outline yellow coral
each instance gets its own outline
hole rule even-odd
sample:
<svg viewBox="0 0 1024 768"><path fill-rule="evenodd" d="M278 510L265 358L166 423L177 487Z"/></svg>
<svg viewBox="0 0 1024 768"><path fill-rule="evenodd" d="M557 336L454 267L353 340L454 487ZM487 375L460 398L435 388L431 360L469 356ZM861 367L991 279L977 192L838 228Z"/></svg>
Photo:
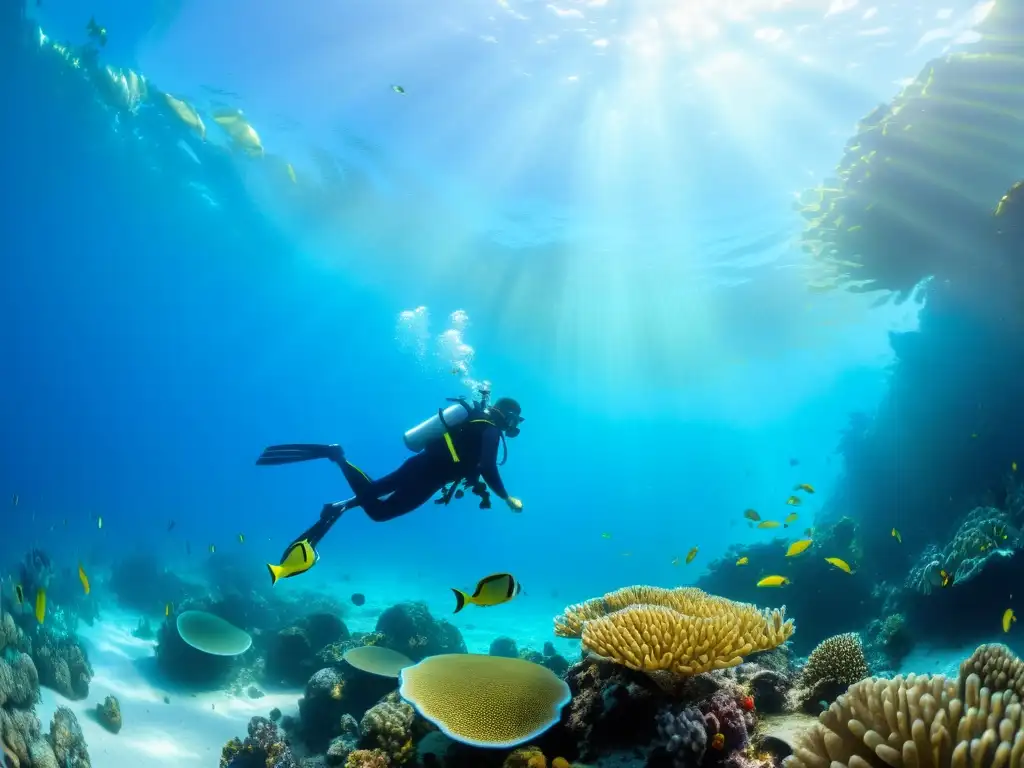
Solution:
<svg viewBox="0 0 1024 768"><path fill-rule="evenodd" d="M581 637L584 648L636 670L668 670L677 674L689 675L739 665L746 654L774 648L786 641L794 631L793 620L785 620L785 610L761 610L755 606L710 595L697 588L666 589L634 585L569 608L555 620L555 633L564 637Z"/></svg>
<svg viewBox="0 0 1024 768"><path fill-rule="evenodd" d="M522 747L515 750L507 756L503 763L502 768L547 768L547 762L545 757L541 750L533 745L528 747Z"/></svg>
<svg viewBox="0 0 1024 768"><path fill-rule="evenodd" d="M564 681L545 667L522 659L463 653L432 656L401 671L400 695L424 717L439 727L445 735L459 742L486 747L512 747L531 740L559 721L561 711L571 698L570 690Z"/></svg>
<svg viewBox="0 0 1024 768"><path fill-rule="evenodd" d="M932 768L965 768L969 765L977 768L1018 767L1024 758L1024 736L1021 705L1013 701L1012 696L982 688L980 678L972 672L960 683L942 676L912 675L891 680L870 678L854 684L820 716L820 722L794 739L794 754L783 761L784 768L888 768L892 766L928 766Z"/></svg>
<svg viewBox="0 0 1024 768"><path fill-rule="evenodd" d="M565 758L561 757L555 757L551 763L551 768L571 768L570 764Z"/></svg>

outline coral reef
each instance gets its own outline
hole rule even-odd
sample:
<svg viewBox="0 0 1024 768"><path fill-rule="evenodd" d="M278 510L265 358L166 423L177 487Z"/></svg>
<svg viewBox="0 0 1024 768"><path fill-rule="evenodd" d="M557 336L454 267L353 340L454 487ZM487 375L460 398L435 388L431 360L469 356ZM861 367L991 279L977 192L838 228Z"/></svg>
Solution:
<svg viewBox="0 0 1024 768"><path fill-rule="evenodd" d="M493 656L501 656L511 658L519 657L520 653L516 641L508 637L500 637L491 642L488 653Z"/></svg>
<svg viewBox="0 0 1024 768"><path fill-rule="evenodd" d="M414 734L414 724L417 718L413 707L399 699L396 694L392 694L368 710L364 715L359 727L361 735L362 746L379 750L385 753L391 766L403 766L415 760L416 754Z"/></svg>
<svg viewBox="0 0 1024 768"><path fill-rule="evenodd" d="M65 707L57 707L51 722L49 740L58 765L64 768L90 768L90 761L87 749L87 745L78 720L72 711Z"/></svg>
<svg viewBox="0 0 1024 768"><path fill-rule="evenodd" d="M881 654L889 668L898 668L903 658L909 654L915 644L904 613L888 613L884 619L875 619L870 622L865 632L868 639L867 645L875 652Z"/></svg>
<svg viewBox="0 0 1024 768"><path fill-rule="evenodd" d="M945 571L951 578L953 586L961 585L976 577L993 558L1009 558L1024 545L1024 538L1006 511L992 507L978 507L968 513L946 546L940 549L932 545L925 549L907 577L906 587L928 594L935 588L943 586L940 571Z"/></svg>
<svg viewBox="0 0 1024 768"><path fill-rule="evenodd" d="M33 657L37 667L41 684L53 689L69 699L76 700L87 698L89 691L89 685L93 672L84 648L77 638L54 629L44 627L38 629L33 643L34 647Z"/></svg>
<svg viewBox="0 0 1024 768"><path fill-rule="evenodd" d="M867 677L869 672L861 639L856 633L846 633L825 639L812 651L801 673L797 684L790 693L794 708L799 708L809 713L816 713L821 710L820 701L830 701L849 686Z"/></svg>
<svg viewBox="0 0 1024 768"><path fill-rule="evenodd" d="M467 653L466 645L458 629L448 621L436 619L432 616L424 603L416 602L406 602L391 607L382 612L376 624L376 632L382 634L379 644L406 655L414 661L419 661L429 656L456 653Z"/></svg>
<svg viewBox="0 0 1024 768"><path fill-rule="evenodd" d="M236 738L226 743L222 750L219 768L298 768L298 763L286 741L284 736L274 723L264 717L253 717L248 724L248 736L243 740Z"/></svg>
<svg viewBox="0 0 1024 768"><path fill-rule="evenodd" d="M386 754L379 750L369 750L361 749L353 752L348 756L345 764L345 768L390 768Z"/></svg>
<svg viewBox="0 0 1024 768"><path fill-rule="evenodd" d="M785 610L761 610L753 606L712 596L696 588L665 589L635 585L570 607L555 619L555 633L563 637L580 637L585 649L637 670L669 670L677 674L687 675L739 665L746 654L773 648L785 642L793 632L793 622L785 620Z"/></svg>
<svg viewBox="0 0 1024 768"><path fill-rule="evenodd" d="M346 714L341 717L339 725L339 734L330 742L325 755L325 762L332 766L344 765L349 755L358 749L358 744L360 737L360 731L359 724L352 715Z"/></svg>
<svg viewBox="0 0 1024 768"><path fill-rule="evenodd" d="M123 724L120 706L118 699L114 696L108 695L102 704L96 704L96 717L99 723L109 731L116 734L121 730Z"/></svg>
<svg viewBox="0 0 1024 768"><path fill-rule="evenodd" d="M332 739L340 734L341 716L346 713L346 685L341 673L333 668L325 668L312 675L306 685L304 695L299 701L299 722L297 730L305 744L315 752L321 752L325 750Z"/></svg>

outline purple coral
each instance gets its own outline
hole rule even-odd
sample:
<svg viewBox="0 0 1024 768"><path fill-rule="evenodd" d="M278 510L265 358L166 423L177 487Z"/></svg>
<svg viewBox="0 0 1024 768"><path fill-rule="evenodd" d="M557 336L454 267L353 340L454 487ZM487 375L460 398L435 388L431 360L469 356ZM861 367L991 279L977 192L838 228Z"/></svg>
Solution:
<svg viewBox="0 0 1024 768"><path fill-rule="evenodd" d="M748 744L750 735L755 725L755 719L753 713L744 709L740 703L738 691L731 691L728 687L715 692L709 699L700 703L700 709L704 716L708 734L721 733L724 737L724 748L729 751L742 750Z"/></svg>
<svg viewBox="0 0 1024 768"><path fill-rule="evenodd" d="M688 707L679 711L666 709L658 714L657 725L659 740L667 753L672 756L673 766L677 768L687 768L700 765L706 751L708 732L703 714L696 707Z"/></svg>

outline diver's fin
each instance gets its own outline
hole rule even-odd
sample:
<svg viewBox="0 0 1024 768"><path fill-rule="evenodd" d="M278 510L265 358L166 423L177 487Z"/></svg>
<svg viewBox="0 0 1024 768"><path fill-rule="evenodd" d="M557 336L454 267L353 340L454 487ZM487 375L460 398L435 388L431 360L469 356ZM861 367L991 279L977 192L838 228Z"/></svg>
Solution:
<svg viewBox="0 0 1024 768"><path fill-rule="evenodd" d="M327 458L340 461L344 454L339 445L310 444L282 444L267 447L256 461L256 465L278 465Z"/></svg>
<svg viewBox="0 0 1024 768"><path fill-rule="evenodd" d="M452 589L456 599L456 607L453 613L458 613L465 607L466 603L466 594L457 589L453 588Z"/></svg>

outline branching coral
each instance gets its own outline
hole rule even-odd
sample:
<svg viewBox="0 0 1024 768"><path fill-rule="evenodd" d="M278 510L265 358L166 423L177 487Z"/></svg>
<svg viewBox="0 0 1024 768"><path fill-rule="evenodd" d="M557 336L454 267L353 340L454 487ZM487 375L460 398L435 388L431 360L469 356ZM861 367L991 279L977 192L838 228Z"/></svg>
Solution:
<svg viewBox="0 0 1024 768"><path fill-rule="evenodd" d="M992 558L1009 557L1024 545L1024 536L1012 523L1008 514L994 507L977 507L967 515L948 544L941 550L933 545L925 549L907 577L906 586L928 594L942 583L941 571L945 571L951 579L953 585L960 584L976 576Z"/></svg>
<svg viewBox="0 0 1024 768"><path fill-rule="evenodd" d="M581 637L584 648L636 670L668 670L677 674L688 675L739 665L744 655L773 648L787 641L794 629L792 620L785 620L784 610L762 610L752 605L713 596L695 588L665 589L635 585L568 608L555 619L555 633L564 637Z"/></svg>

